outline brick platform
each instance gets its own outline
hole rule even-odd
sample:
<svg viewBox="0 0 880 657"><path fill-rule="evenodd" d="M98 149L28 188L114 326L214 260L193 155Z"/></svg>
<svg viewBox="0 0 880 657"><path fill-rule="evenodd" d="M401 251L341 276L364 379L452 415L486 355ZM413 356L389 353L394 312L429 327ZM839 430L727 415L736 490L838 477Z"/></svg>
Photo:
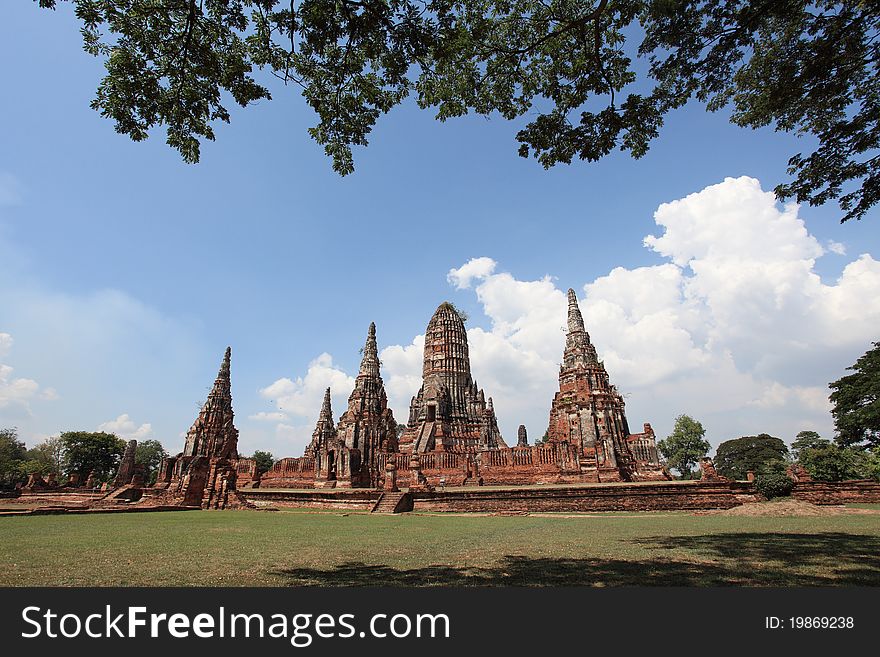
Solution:
<svg viewBox="0 0 880 657"><path fill-rule="evenodd" d="M724 509L760 500L753 486L746 482L647 482L628 484L603 484L563 487L559 486L506 488L479 487L451 488L446 490L412 491L414 511L451 512L543 512L656 511ZM277 506L369 510L379 497L380 492L354 489L289 491L266 489L250 489L242 492L249 501L255 503L270 503Z"/></svg>
<svg viewBox="0 0 880 657"><path fill-rule="evenodd" d="M791 495L796 499L819 505L835 505L851 503L880 503L880 483L872 480L854 480L841 482L801 481L796 484Z"/></svg>

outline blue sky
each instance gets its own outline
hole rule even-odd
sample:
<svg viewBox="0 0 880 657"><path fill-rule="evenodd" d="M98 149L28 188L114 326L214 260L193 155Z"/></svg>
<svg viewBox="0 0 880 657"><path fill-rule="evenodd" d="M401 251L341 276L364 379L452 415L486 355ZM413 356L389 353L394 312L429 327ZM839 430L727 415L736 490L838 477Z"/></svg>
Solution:
<svg viewBox="0 0 880 657"><path fill-rule="evenodd" d="M203 145L201 164L186 166L158 133L142 144L131 143L88 106L104 69L83 51L69 6L50 13L22 1L5 7L0 32L4 95L0 108L0 334L6 398L0 397L0 426L16 425L29 444L63 430L104 427L159 440L175 452L214 376L226 344L233 346L233 390L243 453L266 447L278 455L299 455L319 409L312 397L334 381L334 412L340 413L370 320L378 325L380 349L400 345L384 355L397 421L405 421L406 401L417 390L418 337L439 302L447 298L469 312L475 375L495 399L502 430L509 440L523 421L533 436L543 433L552 392L558 336L534 329L564 323L552 317L566 287L574 287L584 301L586 321L614 379L627 394L631 426L650 420L660 432L668 431L676 414L686 412L704 421L713 444L744 432L775 431L788 441L796 427L816 426L828 434L831 421L817 399L819 390L879 338L869 324L880 311L872 256L880 256L877 209L862 221L839 225L837 207L800 208L794 220L761 196L738 203L755 185L715 187L727 178L751 177L766 191L784 179L787 158L810 143L766 130L742 130L695 104L673 115L646 157L637 161L625 154L548 170L515 155L517 123L471 116L441 124L409 102L378 121L368 148L356 150L356 173L341 179L306 131L316 120L294 88L271 87L276 99L232 112L232 124L217 126L217 142ZM701 274L689 268L684 236L696 225L714 227L709 244L728 244L741 223L753 231L723 261L748 260L763 241L764 225L748 219L763 212L782 227L774 252L760 260L764 278L781 271L775 256L799 274L782 274L772 303L740 327L720 306L746 289L727 294L705 276L706 268L723 269L709 257ZM666 227L654 222L658 207L707 189L693 225L677 214ZM863 311L844 331L805 329L814 315L856 305ZM685 274L667 308L654 308L647 324L639 308L660 297L673 266ZM712 197L749 216L714 222ZM721 381L708 399L698 396L700 367ZM618 284L648 291L647 302L618 303L608 295L628 296ZM672 231L666 250L643 247L643 237ZM474 276L447 275L478 257ZM690 339L691 367L672 347ZM631 361L641 353L651 374L642 376ZM759 357L763 346L782 355L775 364ZM791 339L781 347L766 338L784 330ZM860 261L850 272L845 290L837 282L846 266ZM541 316L519 307L533 295ZM714 401L724 396L741 400L721 409ZM617 339L629 330L636 349ZM783 244L798 243L794 256Z"/></svg>

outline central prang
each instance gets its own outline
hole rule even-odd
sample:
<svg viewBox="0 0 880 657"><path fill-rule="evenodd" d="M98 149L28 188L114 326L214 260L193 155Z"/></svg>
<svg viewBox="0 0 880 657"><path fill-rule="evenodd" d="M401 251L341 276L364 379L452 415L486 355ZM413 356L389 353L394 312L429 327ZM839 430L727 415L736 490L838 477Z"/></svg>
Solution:
<svg viewBox="0 0 880 657"><path fill-rule="evenodd" d="M445 301L437 309L426 328L423 367L423 383L417 395L412 398L408 423L400 442L400 452L419 454L434 451L479 451L507 447L499 431L491 397L487 400L483 392L472 378L471 373L466 329L461 315L451 303Z"/></svg>

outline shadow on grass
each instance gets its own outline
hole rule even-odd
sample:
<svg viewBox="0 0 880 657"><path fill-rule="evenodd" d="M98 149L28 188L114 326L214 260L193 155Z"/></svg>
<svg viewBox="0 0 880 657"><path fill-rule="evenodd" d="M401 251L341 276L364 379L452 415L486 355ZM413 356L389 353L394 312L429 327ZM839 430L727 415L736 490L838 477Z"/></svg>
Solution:
<svg viewBox="0 0 880 657"><path fill-rule="evenodd" d="M657 555L653 558L638 560L586 558L539 558L507 554L489 567L433 565L416 568L404 568L354 562L341 564L325 570L316 568L290 568L271 573L286 579L289 585L354 586L759 586L832 586L855 585L880 586L880 537L839 533L793 534L756 533L718 533L709 535L643 538L632 542Z"/></svg>

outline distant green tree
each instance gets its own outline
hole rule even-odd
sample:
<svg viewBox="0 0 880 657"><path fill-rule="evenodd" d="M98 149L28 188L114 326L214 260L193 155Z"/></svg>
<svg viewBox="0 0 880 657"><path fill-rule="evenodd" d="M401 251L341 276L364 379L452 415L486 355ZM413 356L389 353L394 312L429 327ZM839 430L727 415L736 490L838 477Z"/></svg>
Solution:
<svg viewBox="0 0 880 657"><path fill-rule="evenodd" d="M855 446L873 447L880 445L880 342L875 342L873 347L857 360L855 364L847 369L855 372L829 384L830 388L834 391L829 398L833 405L832 412L837 433L836 440L842 447Z"/></svg>
<svg viewBox="0 0 880 657"><path fill-rule="evenodd" d="M783 461L771 461L763 466L763 467L757 474L755 480L755 486L759 493L768 499L789 496L794 487L794 482L787 474L785 470L786 467Z"/></svg>
<svg viewBox="0 0 880 657"><path fill-rule="evenodd" d="M260 474L264 473L271 469L275 462L275 457L270 452L258 450L254 452L251 458L256 461L257 469Z"/></svg>
<svg viewBox="0 0 880 657"><path fill-rule="evenodd" d="M64 465L66 473L78 473L83 481L92 471L100 481L105 481L117 470L121 456L125 450L126 442L119 438L114 434L102 432L92 432L75 431L62 433L60 438L64 447Z"/></svg>
<svg viewBox="0 0 880 657"><path fill-rule="evenodd" d="M22 465L25 476L33 472L37 472L44 476L50 473L61 474L63 466L63 445L59 437L50 437L28 450L25 459L25 463Z"/></svg>
<svg viewBox="0 0 880 657"><path fill-rule="evenodd" d="M22 465L26 458L27 451L24 442L18 439L17 428L0 429L0 487L12 487L20 480L22 473Z"/></svg>
<svg viewBox="0 0 880 657"><path fill-rule="evenodd" d="M149 483L154 483L161 461L169 455L161 443L156 440L147 440L139 442L136 449L135 462L144 466L144 480Z"/></svg>
<svg viewBox="0 0 880 657"><path fill-rule="evenodd" d="M876 478L878 469L877 451L843 447L835 443L829 442L822 446L801 450L798 461L806 469L813 479L832 482L853 479Z"/></svg>
<svg viewBox="0 0 880 657"><path fill-rule="evenodd" d="M802 431L797 434L795 439L791 445L791 449L792 457L797 460L801 452L806 449L811 449L821 447L830 444L831 441L821 438L820 434L814 431Z"/></svg>
<svg viewBox="0 0 880 657"><path fill-rule="evenodd" d="M685 414L676 417L673 430L669 437L660 441L657 445L658 449L664 458L668 467L677 471L682 479L690 479L694 477L694 468L701 458L705 456L711 447L710 443L704 439L706 431L700 422Z"/></svg>
<svg viewBox="0 0 880 657"><path fill-rule="evenodd" d="M756 436L747 436L722 442L717 448L714 462L717 472L723 476L738 480L745 480L749 471L759 472L765 470L771 465L777 463L785 463L788 456L788 448L781 439L763 433Z"/></svg>

